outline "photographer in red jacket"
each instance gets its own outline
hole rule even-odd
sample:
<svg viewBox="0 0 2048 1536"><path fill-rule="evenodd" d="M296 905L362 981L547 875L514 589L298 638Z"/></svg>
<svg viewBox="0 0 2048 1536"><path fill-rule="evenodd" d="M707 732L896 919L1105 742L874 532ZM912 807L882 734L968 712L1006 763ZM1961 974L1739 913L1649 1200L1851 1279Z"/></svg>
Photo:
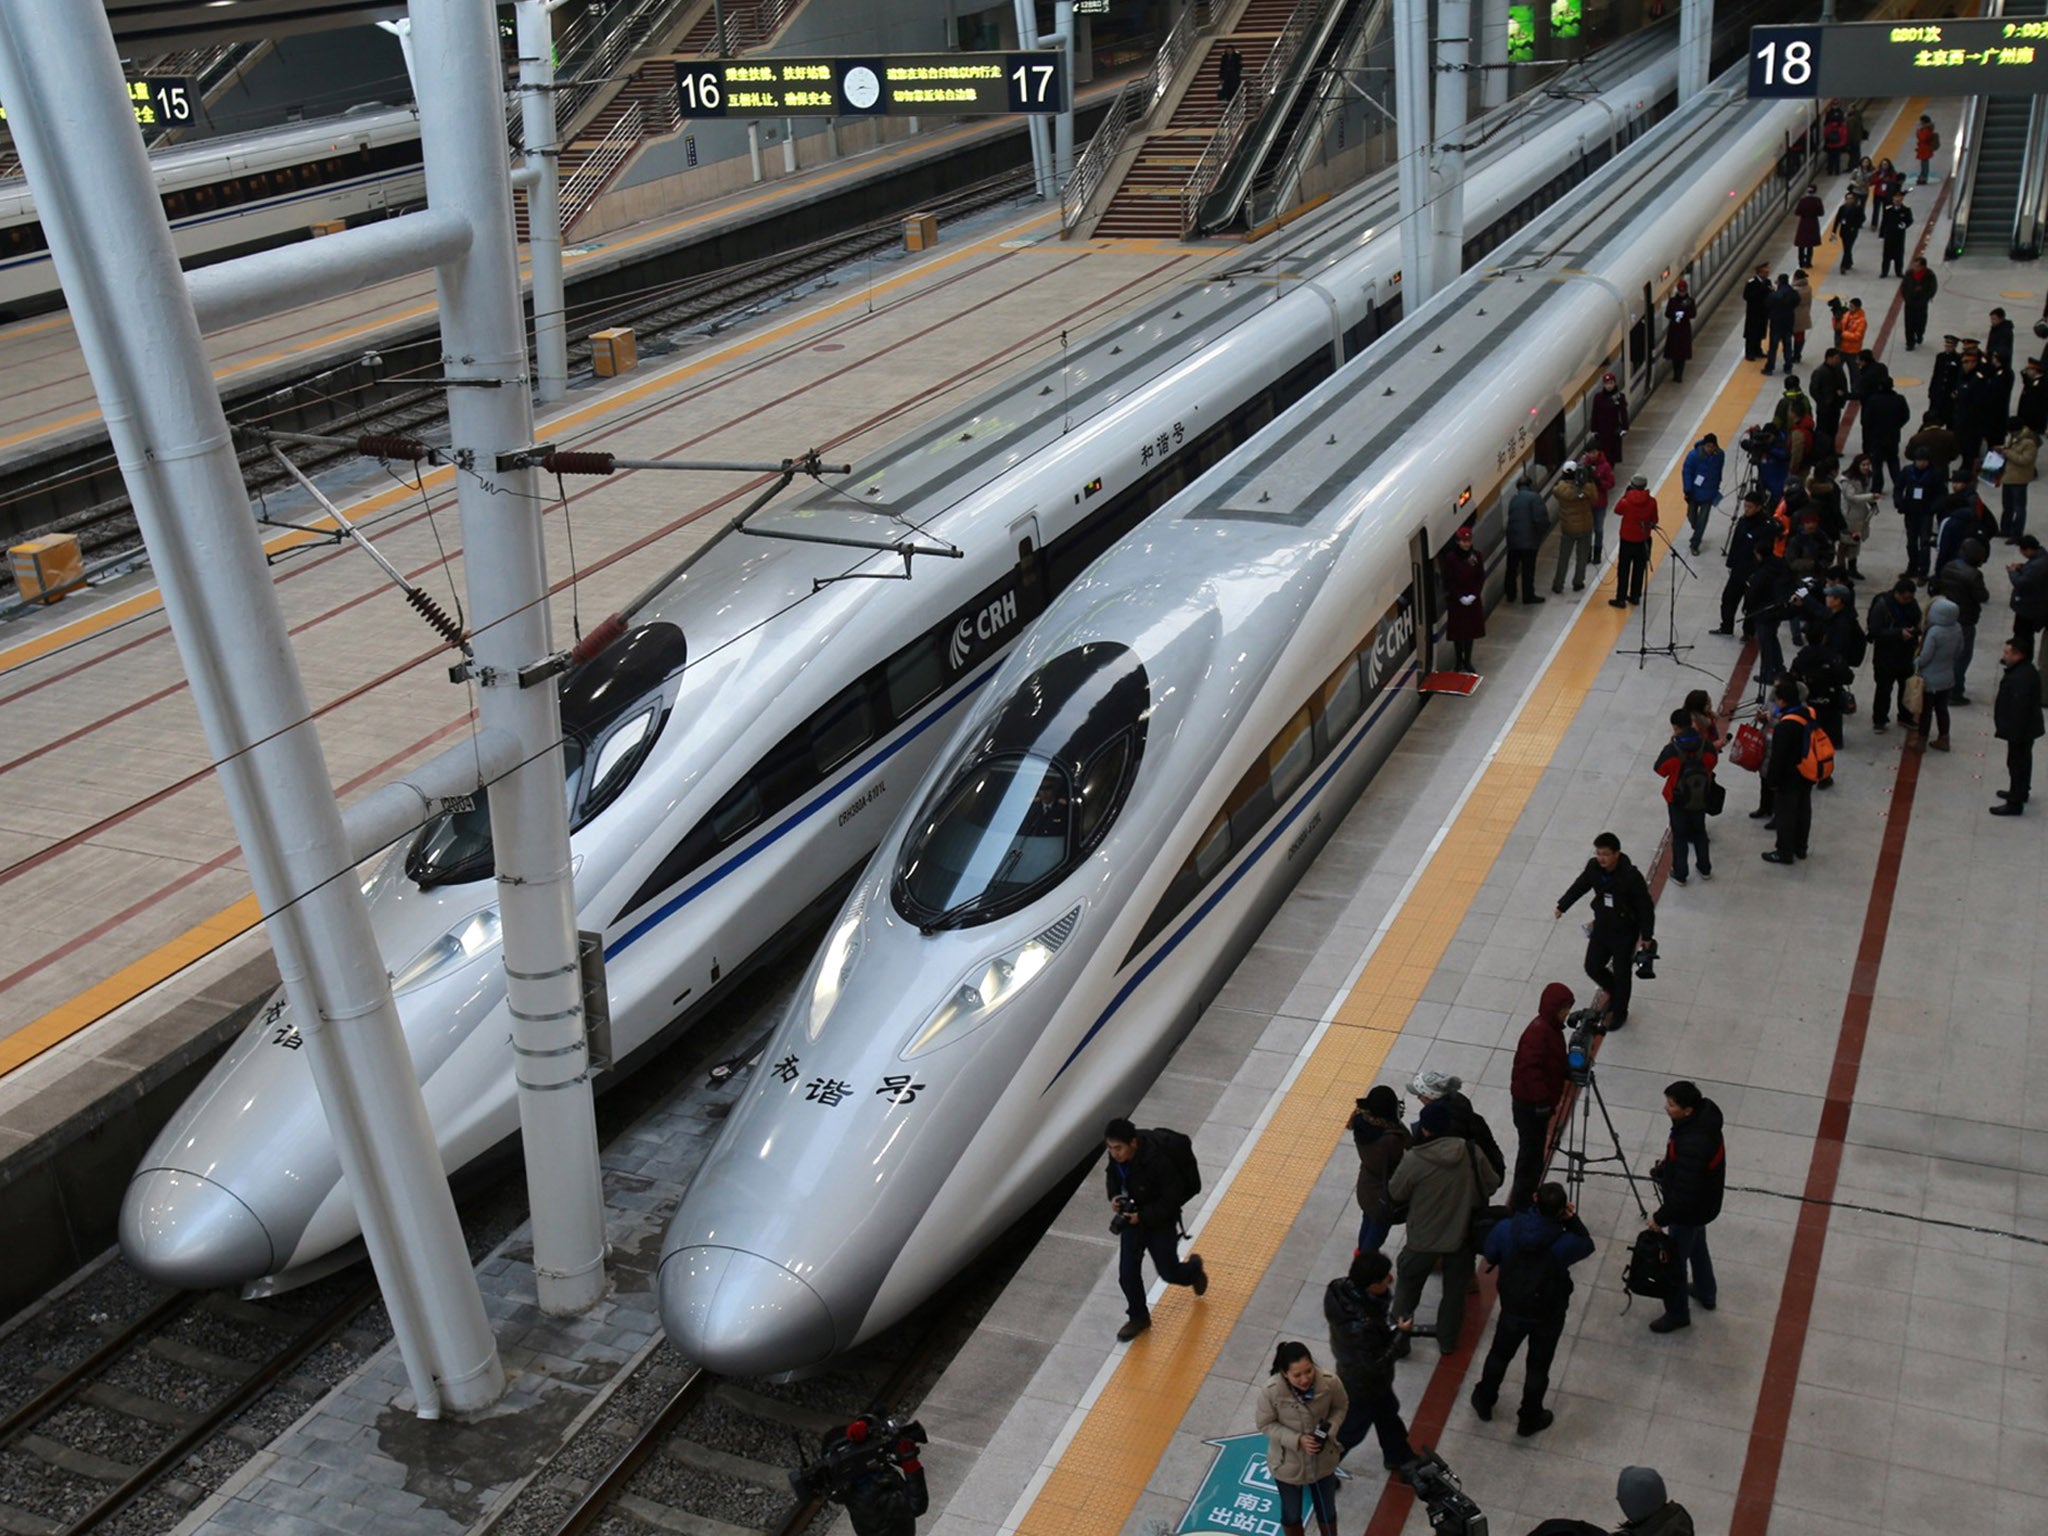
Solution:
<svg viewBox="0 0 2048 1536"><path fill-rule="evenodd" d="M1519 1212L1529 1204L1545 1170L1549 1124L1567 1082L1565 1020L1575 1001L1573 991L1564 983L1552 982L1542 992L1537 1016L1525 1027L1515 1052L1511 1080L1512 1116L1519 1143L1508 1202L1510 1212Z"/></svg>
<svg viewBox="0 0 2048 1536"><path fill-rule="evenodd" d="M1616 595L1609 603L1614 607L1626 607L1641 603L1649 566L1651 537L1658 524L1658 505L1647 488L1647 479L1640 475L1633 478L1628 489L1617 504L1619 550Z"/></svg>

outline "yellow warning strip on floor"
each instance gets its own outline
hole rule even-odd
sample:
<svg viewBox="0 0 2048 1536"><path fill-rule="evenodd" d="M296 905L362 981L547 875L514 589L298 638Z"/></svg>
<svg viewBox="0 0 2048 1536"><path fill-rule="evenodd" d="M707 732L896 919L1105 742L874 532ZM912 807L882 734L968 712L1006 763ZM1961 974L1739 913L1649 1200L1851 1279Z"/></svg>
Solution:
<svg viewBox="0 0 2048 1536"><path fill-rule="evenodd" d="M260 905L252 894L165 944L101 982L52 1009L0 1041L0 1077L12 1071L160 983L164 979L252 929L262 920Z"/></svg>
<svg viewBox="0 0 2048 1536"><path fill-rule="evenodd" d="M1593 588L1550 664L1491 755L1478 782L1374 948L1362 972L1197 1238L1211 1281L1199 1303L1186 1289L1170 1288L1154 1313L1155 1326L1129 1347L1017 1528L1022 1536L1118 1536L1190 1406L1330 1160L1334 1133L1377 1074L1597 679L1635 614L1607 606L1605 582ZM1730 444L1772 380L1743 365L1718 396L1699 429ZM1661 527L1675 537L1684 526L1680 458L1658 492ZM1204 1427L1224 1435L1251 1429L1248 1424ZM1661 563L1662 543L1653 548L1653 565Z"/></svg>
<svg viewBox="0 0 2048 1536"><path fill-rule="evenodd" d="M1047 213L1019 225L1011 225L975 243L943 253L861 291L737 341L712 353L661 371L629 387L539 423L547 437L554 438L592 426L664 390L772 346L815 325L871 304L874 300L1051 225L1056 215ZM0 652L0 676L160 607L160 595L152 588ZM360 522L422 493L419 484L403 483L350 504L351 519ZM307 523L314 532L293 532L264 541L265 551L272 555L316 541L322 531L332 531L332 520L322 516ZM453 468L443 467L427 472L423 486L430 495L453 480ZM1173 254L1187 254L1184 248L1174 247Z"/></svg>

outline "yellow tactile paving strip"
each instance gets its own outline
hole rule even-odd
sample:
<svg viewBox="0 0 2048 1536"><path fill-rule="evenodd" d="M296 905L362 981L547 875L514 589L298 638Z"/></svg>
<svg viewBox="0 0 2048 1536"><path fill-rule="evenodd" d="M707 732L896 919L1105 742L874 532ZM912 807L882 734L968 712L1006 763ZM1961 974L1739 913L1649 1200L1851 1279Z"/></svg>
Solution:
<svg viewBox="0 0 2048 1536"><path fill-rule="evenodd" d="M1595 586L1556 653L1490 757L1480 779L1376 945L1358 978L1230 1186L1203 1223L1198 1242L1212 1281L1200 1303L1183 1288L1170 1288L1154 1311L1155 1327L1128 1348L1017 1528L1021 1536L1118 1536L1215 1361L1331 1158L1331 1126L1343 1123L1357 1095L1371 1084L1603 668L1636 614L1607 607L1605 582ZM1779 383L1743 365L1722 389L1696 430L1731 446L1765 394ZM1657 491L1661 528L1677 539L1685 526L1679 460ZM1809 274L1817 292L1834 255L1823 248ZM1910 102L1899 122L1913 122L1921 107ZM1816 354L1826 348L1825 334L1808 338ZM1653 547L1652 568L1662 564L1663 544ZM1723 495L1732 495L1736 477L1731 468Z"/></svg>

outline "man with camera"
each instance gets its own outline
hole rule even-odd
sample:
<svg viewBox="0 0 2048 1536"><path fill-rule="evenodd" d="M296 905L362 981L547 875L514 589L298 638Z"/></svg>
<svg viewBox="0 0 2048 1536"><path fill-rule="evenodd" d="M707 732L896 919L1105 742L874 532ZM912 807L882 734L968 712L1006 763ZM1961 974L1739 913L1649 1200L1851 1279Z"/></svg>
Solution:
<svg viewBox="0 0 2048 1536"><path fill-rule="evenodd" d="M1652 1167L1651 1178L1662 1198L1648 1225L1664 1235L1677 1270L1677 1281L1664 1301L1664 1314L1649 1325L1653 1333L1665 1334L1690 1326L1690 1301L1697 1301L1704 1311L1715 1310L1718 1289L1707 1245L1706 1229L1720 1214L1725 1191L1726 1165L1722 1111L1692 1081L1681 1080L1666 1086L1665 1111L1671 1124L1664 1158Z"/></svg>
<svg viewBox="0 0 2048 1536"><path fill-rule="evenodd" d="M1397 1472L1415 1459L1395 1390L1396 1343L1406 1332L1389 1318L1389 1309L1395 1265L1383 1252L1369 1251L1355 1255L1347 1274L1330 1282L1325 1291L1324 1310L1336 1373L1350 1400L1336 1434L1341 1456L1348 1456L1371 1430L1377 1435L1385 1469Z"/></svg>
<svg viewBox="0 0 2048 1536"><path fill-rule="evenodd" d="M1484 1244L1484 1257L1499 1273L1500 1314L1493 1342L1469 1401L1482 1420L1491 1420L1508 1366L1525 1341L1529 1345L1516 1433L1524 1439L1539 1433L1554 1421L1554 1414L1544 1406L1551 1366L1565 1324L1573 1288L1568 1268L1593 1254L1595 1244L1562 1185L1548 1181L1537 1190L1534 1206L1496 1225Z"/></svg>
<svg viewBox="0 0 2048 1536"><path fill-rule="evenodd" d="M824 1499L845 1507L854 1536L914 1536L917 1518L929 1510L928 1484L917 1450L928 1439L920 1423L867 1414L824 1436L819 1458L787 1476L799 1499Z"/></svg>
<svg viewBox="0 0 2048 1536"><path fill-rule="evenodd" d="M1590 476L1576 461L1566 460L1552 491L1558 507L1559 540L1552 589L1553 593L1562 593L1568 564L1575 563L1572 575L1574 592L1583 590L1595 523L1595 511L1599 493Z"/></svg>
<svg viewBox="0 0 2048 1536"><path fill-rule="evenodd" d="M1198 1175L1191 1180L1192 1146L1177 1132L1155 1130L1140 1134L1129 1119L1112 1119L1105 1128L1106 1190L1111 1207L1111 1229L1120 1239L1119 1281L1127 1303L1128 1319L1116 1334L1119 1342L1132 1341L1152 1325L1142 1272L1142 1260L1149 1254L1161 1278L1168 1284L1190 1286L1198 1298L1206 1292L1208 1279L1200 1254L1190 1253L1184 1262L1178 1254L1182 1207L1199 1189Z"/></svg>
<svg viewBox="0 0 2048 1536"><path fill-rule="evenodd" d="M1644 877L1622 851L1617 835L1603 830L1594 840L1594 853L1579 876L1555 904L1554 919L1559 919L1583 895L1591 894L1593 909L1584 964L1586 974L1606 993L1606 1028L1613 1030L1626 1026L1635 975L1653 980L1655 909Z"/></svg>

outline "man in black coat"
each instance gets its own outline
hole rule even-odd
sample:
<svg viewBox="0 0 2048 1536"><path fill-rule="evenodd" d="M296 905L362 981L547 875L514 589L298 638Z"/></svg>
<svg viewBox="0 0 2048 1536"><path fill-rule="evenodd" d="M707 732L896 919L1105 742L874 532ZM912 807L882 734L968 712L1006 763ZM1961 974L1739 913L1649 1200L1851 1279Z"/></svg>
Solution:
<svg viewBox="0 0 2048 1536"><path fill-rule="evenodd" d="M1887 370L1867 390L1861 406L1862 452L1871 458L1873 468L1871 490L1882 493L1887 470L1895 483L1900 474L1900 450L1903 432L1911 420L1911 408L1903 395L1894 386Z"/></svg>
<svg viewBox="0 0 2048 1536"><path fill-rule="evenodd" d="M1681 1283L1666 1301L1664 1314L1649 1326L1654 1333L1669 1333L1690 1325L1690 1300L1696 1300L1705 1311L1716 1309L1717 1287L1706 1240L1706 1227L1720 1215L1727 1180L1722 1111L1693 1082L1682 1080L1666 1086L1664 1107L1671 1124L1665 1156L1651 1171L1661 1199L1648 1224L1665 1235L1680 1268Z"/></svg>
<svg viewBox="0 0 2048 1536"><path fill-rule="evenodd" d="M1745 361L1764 357L1764 342L1769 322L1769 303L1773 291L1768 263L1758 265L1754 274L1743 286L1742 296L1745 307L1744 327Z"/></svg>
<svg viewBox="0 0 2048 1536"><path fill-rule="evenodd" d="M2038 358L2030 358L2021 371L2017 382L2018 398L2014 412L2036 435L2048 435L2048 375Z"/></svg>
<svg viewBox="0 0 2048 1536"><path fill-rule="evenodd" d="M1766 862L1788 866L1808 856L1813 784L1800 769L1816 722L1811 709L1800 704L1800 686L1789 677L1780 679L1773 687L1775 722L1762 775L1769 787L1777 845L1760 856Z"/></svg>
<svg viewBox="0 0 2048 1536"><path fill-rule="evenodd" d="M1953 421L1954 386L1956 377L1961 368L1962 356L1959 347L1959 336L1945 334L1942 339L1942 347L1933 360L1929 380L1929 401L1930 413L1943 422Z"/></svg>
<svg viewBox="0 0 2048 1536"><path fill-rule="evenodd" d="M2003 671L1994 703L1995 735L2006 742L2009 788L1996 792L2003 803L1990 809L1994 816L2018 816L2030 795L2033 743L2044 734L2042 684L2038 670L2016 641L2007 640L2001 658Z"/></svg>
<svg viewBox="0 0 2048 1536"><path fill-rule="evenodd" d="M1989 357L2000 359L2009 368L2014 354L2015 338L2014 324L2007 318L2004 309L1995 307L1989 311L1990 324L1986 333L1984 350Z"/></svg>
<svg viewBox="0 0 2048 1536"><path fill-rule="evenodd" d="M1774 679L1784 672L1785 662L1780 628L1793 611L1796 582L1783 557L1776 552L1773 533L1768 527L1756 545L1756 562L1745 591L1745 624L1758 641L1758 677Z"/></svg>
<svg viewBox="0 0 2048 1536"><path fill-rule="evenodd" d="M1744 599L1759 557L1759 546L1768 547L1773 534L1767 515L1768 496L1761 488L1753 488L1744 495L1740 516L1732 528L1726 560L1728 575L1720 599L1721 623L1711 633L1733 636L1735 616ZM1746 638L1751 628L1746 620L1743 633Z"/></svg>
<svg viewBox="0 0 2048 1536"><path fill-rule="evenodd" d="M1914 672L1921 637L1922 613L1916 598L1917 584L1910 576L1901 576L1890 593L1881 593L1871 601L1866 626L1871 652L1875 688L1871 724L1873 732L1886 732L1895 695L1899 701L1900 723L1911 730L1912 723L1903 706L1904 683Z"/></svg>
<svg viewBox="0 0 2048 1536"><path fill-rule="evenodd" d="M1958 455L1966 465L1973 464L1981 452L1988 413L1996 395L1996 385L1983 371L1981 357L1966 350L1954 380L1948 426L1955 435ZM2002 440L2004 422L2001 418L1995 440Z"/></svg>
<svg viewBox="0 0 2048 1536"><path fill-rule="evenodd" d="M1650 949L1654 941L1655 909L1644 877L1622 851L1617 835L1603 831L1594 840L1594 853L1578 877L1555 904L1554 918L1559 918L1583 895L1592 895L1593 917L1584 964L1585 973L1606 993L1606 1025L1617 1030L1627 1023L1634 976L1632 966L1638 951Z"/></svg>
<svg viewBox="0 0 2048 1536"><path fill-rule="evenodd" d="M1346 1275L1330 1282L1325 1291L1324 1310L1335 1370L1348 1395L1348 1409L1335 1434L1343 1456L1351 1453L1371 1429L1378 1436L1384 1467L1395 1471L1416 1459L1395 1393L1396 1341L1404 1337L1403 1330L1389 1320L1389 1303L1394 1284L1392 1259L1379 1250L1356 1254Z"/></svg>
<svg viewBox="0 0 2048 1536"><path fill-rule="evenodd" d="M1907 232L1915 221L1915 216L1906 204L1902 193L1895 193L1879 213L1878 230L1882 242L1880 276L1903 276L1905 268L1904 248Z"/></svg>
<svg viewBox="0 0 2048 1536"><path fill-rule="evenodd" d="M1924 338L1929 307L1939 288L1938 279L1923 257L1915 257L1901 282L1905 341L1905 350L1914 351Z"/></svg>
<svg viewBox="0 0 2048 1536"><path fill-rule="evenodd" d="M1833 457L1836 442L1839 436L1842 412L1848 400L1851 383L1848 369L1838 348L1829 347L1821 364L1813 370L1808 381L1808 392L1814 405L1820 457Z"/></svg>
<svg viewBox="0 0 2048 1536"><path fill-rule="evenodd" d="M2020 559L2006 567L2012 586L2013 633L2027 659L2033 659L2038 635L2048 624L2048 554L2035 534L2023 534L2018 541Z"/></svg>
<svg viewBox="0 0 2048 1536"><path fill-rule="evenodd" d="M1157 1138L1142 1137L1129 1119L1111 1119L1104 1132L1108 1159L1105 1171L1106 1192L1121 1245L1119 1279L1128 1307L1127 1323L1118 1331L1117 1340L1127 1342L1150 1328L1151 1320L1142 1273L1142 1259L1149 1254L1161 1278L1170 1284L1190 1286L1198 1297L1205 1293L1209 1281L1200 1254L1190 1253L1184 1262L1177 1255L1182 1208L1193 1192L1187 1189Z"/></svg>
<svg viewBox="0 0 2048 1536"><path fill-rule="evenodd" d="M1956 705L1969 703L1965 688L1967 670L1973 654L1976 628L1991 597L1981 569L1988 559L1988 546L1978 538L1965 537L1957 556L1938 570L1932 590L1956 604L1963 637L1962 653L1957 663L1955 687L1951 690L1950 703Z"/></svg>
<svg viewBox="0 0 2048 1536"><path fill-rule="evenodd" d="M1766 304L1768 342L1763 373L1768 376L1775 372L1777 359L1782 355L1788 370L1792 365L1792 350L1798 303L1798 293L1791 287L1789 274L1780 273Z"/></svg>

